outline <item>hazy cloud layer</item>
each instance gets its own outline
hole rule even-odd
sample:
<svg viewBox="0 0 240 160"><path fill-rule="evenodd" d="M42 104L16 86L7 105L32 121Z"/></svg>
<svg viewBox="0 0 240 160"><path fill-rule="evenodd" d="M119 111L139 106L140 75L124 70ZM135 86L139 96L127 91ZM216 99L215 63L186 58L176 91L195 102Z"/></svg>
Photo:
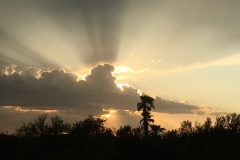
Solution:
<svg viewBox="0 0 240 160"><path fill-rule="evenodd" d="M124 15L124 10L127 6L128 1L108 0L100 1L96 0L84 1L66 1L62 0L58 1L50 0L44 0L42 1L0 1L0 11L1 15L0 30L0 42L2 42L0 48L4 55L17 61L25 63L32 67L33 62L38 67L48 66L49 67L57 67L57 61L63 62L62 58L71 59L65 55L67 54L73 56L77 59L78 62L82 62L86 65L95 65L101 62L112 62L116 60L118 54L119 38L119 34L121 34L121 26ZM48 53L51 60L45 58ZM54 55L57 60L54 60Z"/></svg>
<svg viewBox="0 0 240 160"><path fill-rule="evenodd" d="M238 29L240 26L238 19L240 2L235 0L230 2L214 0L210 1L197 1L187 0L183 1L173 0L167 1L154 1L143 3L143 2L136 4L134 0L131 5L132 10L125 13L131 16L126 17L124 25L124 37L125 39L121 49L123 53L134 54L129 59L137 61L139 65L128 63L128 67L142 69L146 68L156 70L163 72L182 69L196 64L197 63L203 64L238 54L240 49L240 41ZM122 56L122 61L130 62L126 57Z"/></svg>
<svg viewBox="0 0 240 160"><path fill-rule="evenodd" d="M59 69L59 65L70 71L79 64L90 65L96 64L99 62L116 62L116 59L120 63L136 69L146 68L162 72L182 69L187 68L194 68L196 64L207 64L216 60L229 57L239 53L240 42L238 29L240 25L238 20L240 12L239 8L240 2L235 0L228 2L219 0L205 1L194 1L188 0L184 1L172 0L166 1L152 0L147 2L143 0L134 1L116 0L105 0L101 1L95 0L65 1L61 0L23 1L12 0L12 1L0 1L0 55L3 55L0 60L0 64L7 63L26 67L35 66L45 70L45 67L55 68ZM138 66L132 63L133 60L138 62Z"/></svg>
<svg viewBox="0 0 240 160"><path fill-rule="evenodd" d="M55 67L59 68L59 65L55 64L57 63L50 62L47 58L42 56L41 53L38 53L32 49L31 48L29 45L30 44L25 44L18 39L18 37L11 36L11 35L7 33L7 31L1 29L1 25L0 27L0 43L1 41L0 50L0 67L3 67L3 65L16 64L17 64L21 67L23 67L34 66L43 68L45 66L51 67ZM46 67L43 69L47 69Z"/></svg>

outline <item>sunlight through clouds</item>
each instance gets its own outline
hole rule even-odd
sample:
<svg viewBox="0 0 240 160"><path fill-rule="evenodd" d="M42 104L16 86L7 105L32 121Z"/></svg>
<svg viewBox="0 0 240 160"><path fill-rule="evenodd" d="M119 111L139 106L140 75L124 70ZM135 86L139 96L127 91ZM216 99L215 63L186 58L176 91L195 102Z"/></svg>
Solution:
<svg viewBox="0 0 240 160"><path fill-rule="evenodd" d="M110 123L118 124L131 123L139 118L135 112L139 97L143 92L155 96L156 112L156 118L162 123L161 116L175 123L175 117L179 120L187 115L193 118L197 117L233 111L239 111L240 80L240 25L239 20L240 10L238 1L227 2L215 0L202 2L189 0L183 1L176 0L170 1L160 1L156 0L150 1L140 0L136 1L114 0L104 2L97 0L73 1L55 0L28 1L8 0L0 2L0 103L3 117L11 114L13 118L20 114L29 115L35 113L60 113L70 118L83 117L88 114L103 115L107 118L117 120Z"/></svg>
<svg viewBox="0 0 240 160"><path fill-rule="evenodd" d="M183 65L181 66L170 69L163 70L161 69L157 69L157 67L151 66L153 67L144 68L146 69L135 70L129 67L125 66L121 65L123 66L116 67L116 71L112 74L124 73L127 72L134 73L138 73L151 72L160 74L177 73L184 72L184 71L200 69L205 68L211 66L218 66L233 65L240 64L240 54L235 54L230 56L203 63L199 62L196 62L188 66ZM151 60L151 62L160 62L163 60Z"/></svg>
<svg viewBox="0 0 240 160"><path fill-rule="evenodd" d="M86 81L86 78L88 74L85 74L81 76L81 79Z"/></svg>

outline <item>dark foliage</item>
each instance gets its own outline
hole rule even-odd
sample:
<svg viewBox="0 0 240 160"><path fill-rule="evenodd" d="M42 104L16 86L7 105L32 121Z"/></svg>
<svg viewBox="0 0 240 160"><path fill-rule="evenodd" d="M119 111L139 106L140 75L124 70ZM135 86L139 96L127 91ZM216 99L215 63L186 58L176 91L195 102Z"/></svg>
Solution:
<svg viewBox="0 0 240 160"><path fill-rule="evenodd" d="M41 116L36 120L20 127L21 128L25 127L26 134L22 132L16 136L4 134L0 134L0 151L1 159L49 159L97 159L125 159L173 159L239 159L240 155L240 115L235 113L224 116L217 116L214 125L209 117L203 124L195 123L195 126L188 120L181 122L181 127L178 129L164 132L160 125L150 125L151 129L148 139L144 137L142 128L132 128L130 125L122 126L116 131L116 137L109 128L104 127L105 120L91 116L82 121L72 124L70 128L69 134L59 134L63 130L63 120L59 117L51 118L51 124L45 123L44 116ZM32 127L36 129L28 129Z"/></svg>
<svg viewBox="0 0 240 160"><path fill-rule="evenodd" d="M141 102L138 103L137 106L138 111L142 110L142 114L143 118L140 122L140 124L142 124L144 129L144 133L145 137L148 137L149 132L148 128L151 122L153 123L154 121L155 120L151 118L152 116L150 112L153 107L155 110L154 103L153 105L154 98L151 97L147 95L144 94L140 96Z"/></svg>

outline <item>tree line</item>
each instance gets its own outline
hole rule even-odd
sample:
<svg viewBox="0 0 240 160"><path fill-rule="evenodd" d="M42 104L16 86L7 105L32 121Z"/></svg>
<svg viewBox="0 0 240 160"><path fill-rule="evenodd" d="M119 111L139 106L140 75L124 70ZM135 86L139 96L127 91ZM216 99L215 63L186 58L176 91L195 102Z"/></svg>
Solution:
<svg viewBox="0 0 240 160"><path fill-rule="evenodd" d="M51 117L49 123L46 122L47 116L46 114L41 115L36 119L28 123L24 123L16 130L17 136L0 134L0 154L2 159L91 159L155 159L238 159L240 155L240 114L234 113L216 116L215 123L208 117L203 124L186 120L180 123L179 129L167 130L160 125L154 124L154 120L151 114L151 110L155 108L152 97L144 94L140 96L141 102L137 103L137 109L142 112L142 118L138 127L133 127L129 125L120 126L118 129L114 128L112 129L105 126L107 120L90 115L86 119L73 123L65 122L61 117L57 116Z"/></svg>
<svg viewBox="0 0 240 160"><path fill-rule="evenodd" d="M159 125L151 124L145 120L145 123L144 123L138 127L133 127L129 125L120 126L118 129L105 127L106 119L101 118L90 115L85 119L81 121L73 123L64 122L62 118L56 115L50 119L50 123L46 123L47 114L40 115L37 119L32 122L27 123L23 122L22 126L16 129L16 135L19 136L42 137L42 136L55 135L67 134L80 135L84 134L93 135L105 134L120 137L133 137L142 138L147 136L150 137L156 136L163 139L174 138L186 136L192 136L197 134L220 133L231 133L240 134L240 114L234 113L225 115L217 116L213 125L211 118L206 118L205 122L202 124L195 122L194 124L188 120L182 121L180 124L180 128L171 130L166 130ZM148 126L143 126L147 122ZM144 119L141 120L141 124Z"/></svg>
<svg viewBox="0 0 240 160"><path fill-rule="evenodd" d="M64 122L62 117L57 116L50 118L50 124L46 123L47 114L40 115L37 119L32 122L27 123L23 122L23 125L16 130L17 136L29 136L38 137L50 135L71 134L87 134L91 135L100 134L106 134L115 136L120 137L125 136L132 136L140 138L144 137L148 137L157 136L163 138L179 137L186 136L190 136L196 134L204 134L212 132L225 132L240 133L240 114L234 113L228 114L226 115L216 116L215 124L213 124L211 118L207 117L204 123L202 124L195 122L195 124L188 120L186 120L180 123L180 128L166 131L165 128L162 128L161 125L155 125L151 114L151 110L155 108L154 103L154 98L144 94L140 96L141 102L137 103L137 107L138 111L142 111L142 117L143 117L140 121L140 126L135 128L134 128L129 125L120 126L118 129L114 128L115 129L108 128L104 126L107 120L102 118L97 117L90 115L84 120L74 123Z"/></svg>
<svg viewBox="0 0 240 160"><path fill-rule="evenodd" d="M137 104L138 111L142 110L142 114L143 118L140 122L141 125L139 127L133 128L129 125L120 126L118 130L105 127L104 125L107 120L102 118L100 118L90 115L84 120L74 123L64 122L62 118L57 115L54 117L50 118L50 124L46 123L47 114L40 115L37 119L32 122L27 123L23 122L22 126L20 126L16 131L17 136L25 136L40 137L49 135L72 134L87 134L91 135L100 134L105 134L114 135L119 137L124 136L133 136L141 138L142 137L157 136L161 134L166 130L159 125L153 124L154 120L150 112L152 108L155 108L153 104L154 98L144 94L140 96L141 102Z"/></svg>

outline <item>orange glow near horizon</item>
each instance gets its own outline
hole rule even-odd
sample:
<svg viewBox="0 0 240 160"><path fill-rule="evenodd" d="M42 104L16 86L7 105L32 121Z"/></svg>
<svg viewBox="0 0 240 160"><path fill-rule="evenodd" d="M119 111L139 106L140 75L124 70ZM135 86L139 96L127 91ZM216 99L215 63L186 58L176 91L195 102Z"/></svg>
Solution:
<svg viewBox="0 0 240 160"><path fill-rule="evenodd" d="M108 119L111 117L113 118L116 116L114 114L118 111L116 110L115 110L111 108L109 109L103 109L104 112L109 112L106 114L104 114L100 116L101 118ZM113 116L112 117L112 115L113 115Z"/></svg>

